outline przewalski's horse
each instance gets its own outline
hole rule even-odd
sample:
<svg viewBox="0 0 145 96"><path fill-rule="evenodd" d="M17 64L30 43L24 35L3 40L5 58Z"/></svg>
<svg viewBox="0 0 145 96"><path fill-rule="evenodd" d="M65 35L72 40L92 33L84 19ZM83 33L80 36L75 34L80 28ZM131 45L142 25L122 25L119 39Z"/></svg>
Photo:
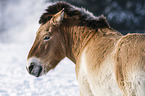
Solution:
<svg viewBox="0 0 145 96"><path fill-rule="evenodd" d="M42 15L39 22L41 25L37 33L35 41L30 51L28 56L28 60L27 69L29 73L37 77L47 73L47 72L55 67L64 57L67 57L71 60L76 64L76 73L80 92L80 96L140 96L145 96L145 35L141 34L130 34L123 36L122 34L111 28L109 26L104 16L96 17L89 12L81 8L74 7L74 6L64 2L57 2L46 9L47 12Z"/></svg>

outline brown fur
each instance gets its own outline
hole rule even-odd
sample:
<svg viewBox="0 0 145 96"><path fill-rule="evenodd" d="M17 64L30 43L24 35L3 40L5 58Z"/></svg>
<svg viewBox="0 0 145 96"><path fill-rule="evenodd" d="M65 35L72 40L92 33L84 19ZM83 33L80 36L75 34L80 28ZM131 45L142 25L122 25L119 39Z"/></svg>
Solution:
<svg viewBox="0 0 145 96"><path fill-rule="evenodd" d="M55 67L58 63L60 61L65 57L67 57L73 61L76 65L76 73L79 84L80 92L80 96L118 96L122 95L127 96L141 96L145 95L144 93L145 89L145 62L145 34L129 34L125 36L113 29L108 26L108 24L104 18L103 19L95 18L87 12L83 13L82 10L71 5L63 2L59 2L51 6L47 9L47 13L45 13L41 16L40 23L42 23L37 33L36 39L29 53L28 58L35 57L39 58L41 63L46 70L46 72ZM44 36L48 36L53 37L47 41L43 41ZM81 19L78 17L84 17ZM86 19L88 18L92 18L94 19ZM95 22L94 25L91 23ZM55 8L58 7L58 9Z"/></svg>

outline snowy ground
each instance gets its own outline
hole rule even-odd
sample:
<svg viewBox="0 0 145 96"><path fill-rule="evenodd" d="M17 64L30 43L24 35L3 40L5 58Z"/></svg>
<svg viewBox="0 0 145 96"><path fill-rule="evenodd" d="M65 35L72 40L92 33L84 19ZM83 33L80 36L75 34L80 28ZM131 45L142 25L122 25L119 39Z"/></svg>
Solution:
<svg viewBox="0 0 145 96"><path fill-rule="evenodd" d="M37 23L40 16L44 11L44 10L48 4L43 4L45 3L41 1L43 0L38 0L38 2L34 4L35 0L31 0L31 2L28 1L30 0L19 0L22 1L17 4L18 8L17 8L15 4L10 2L9 5L6 10L7 10L7 14L4 16L9 16L8 12L10 14L12 9L15 14L21 10L21 12L19 15L15 15L10 17L11 21L14 22L16 21L18 23L12 23L8 24L9 28L7 32L4 34L0 34L0 96L79 96L78 85L76 78L75 71L75 66L71 61L66 58L60 62L58 66L53 70L48 73L44 76L37 78L30 75L28 73L26 70L26 61L27 55L33 43L35 36L35 34L39 26ZM27 10L27 9L24 8L30 8L33 4L33 8ZM25 11L26 13L23 12Z"/></svg>

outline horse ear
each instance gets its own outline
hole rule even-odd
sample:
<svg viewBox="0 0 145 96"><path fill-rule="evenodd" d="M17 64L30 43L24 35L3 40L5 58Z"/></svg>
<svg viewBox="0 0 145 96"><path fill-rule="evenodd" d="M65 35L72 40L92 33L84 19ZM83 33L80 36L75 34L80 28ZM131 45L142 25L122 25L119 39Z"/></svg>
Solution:
<svg viewBox="0 0 145 96"><path fill-rule="evenodd" d="M60 12L56 13L52 18L52 22L55 24L60 24L63 19L67 17L65 12L64 11L64 7Z"/></svg>

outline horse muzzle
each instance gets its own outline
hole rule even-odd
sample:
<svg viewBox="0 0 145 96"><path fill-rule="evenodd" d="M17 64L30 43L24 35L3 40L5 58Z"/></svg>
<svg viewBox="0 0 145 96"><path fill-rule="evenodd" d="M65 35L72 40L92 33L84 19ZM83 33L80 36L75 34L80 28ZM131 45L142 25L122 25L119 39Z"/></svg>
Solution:
<svg viewBox="0 0 145 96"><path fill-rule="evenodd" d="M41 64L40 64L38 59L36 58L30 58L32 59L28 59L27 66L26 68L29 73L30 74L36 77L38 77L42 75L43 73L43 68Z"/></svg>

